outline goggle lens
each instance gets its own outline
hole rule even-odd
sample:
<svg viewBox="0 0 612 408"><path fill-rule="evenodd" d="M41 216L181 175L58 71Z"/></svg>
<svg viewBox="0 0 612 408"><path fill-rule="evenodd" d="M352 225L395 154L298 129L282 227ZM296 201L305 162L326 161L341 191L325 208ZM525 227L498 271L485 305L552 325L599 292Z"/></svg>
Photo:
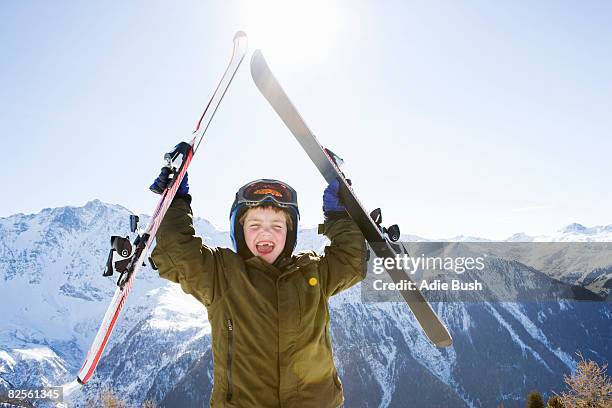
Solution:
<svg viewBox="0 0 612 408"><path fill-rule="evenodd" d="M279 183L256 182L256 183L250 185L245 188L243 194L244 199L251 201L257 201L268 195L272 196L278 201L284 203L292 203L294 200L292 192L285 186Z"/></svg>

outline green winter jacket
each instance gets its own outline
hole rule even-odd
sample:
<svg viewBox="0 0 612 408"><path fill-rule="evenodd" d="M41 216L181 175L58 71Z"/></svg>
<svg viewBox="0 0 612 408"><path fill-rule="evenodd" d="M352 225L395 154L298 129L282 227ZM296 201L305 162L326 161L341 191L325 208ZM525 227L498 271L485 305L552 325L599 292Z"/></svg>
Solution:
<svg viewBox="0 0 612 408"><path fill-rule="evenodd" d="M176 199L168 211L157 233L157 244L152 256L161 277L180 284L184 292L193 296L206 306L212 330L212 347L214 366L214 384L210 402L211 407L270 408L284 407L317 408L337 407L343 404L342 386L334 364L329 333L330 316L328 306L329 297L360 282L365 276L365 240L357 227L350 219L344 218L326 222L323 233L332 241L322 257L311 251L297 254L276 267L257 257L244 260L232 250L225 248L212 248L202 245L202 239L195 236L189 204L183 199Z"/></svg>

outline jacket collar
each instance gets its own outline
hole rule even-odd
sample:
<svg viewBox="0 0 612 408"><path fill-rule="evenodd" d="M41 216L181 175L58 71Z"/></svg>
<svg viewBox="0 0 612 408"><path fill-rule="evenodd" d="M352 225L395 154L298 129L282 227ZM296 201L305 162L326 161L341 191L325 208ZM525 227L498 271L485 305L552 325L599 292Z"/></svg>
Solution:
<svg viewBox="0 0 612 408"><path fill-rule="evenodd" d="M282 272L282 270L273 265L268 263L259 257L254 256L247 259L244 263L249 267L255 269L275 277L280 275Z"/></svg>
<svg viewBox="0 0 612 408"><path fill-rule="evenodd" d="M255 256L249 258L244 262L247 266L265 273L269 276L276 278L293 272L299 268L313 261L310 253L301 253L297 255L285 258L273 264L268 263L259 257Z"/></svg>

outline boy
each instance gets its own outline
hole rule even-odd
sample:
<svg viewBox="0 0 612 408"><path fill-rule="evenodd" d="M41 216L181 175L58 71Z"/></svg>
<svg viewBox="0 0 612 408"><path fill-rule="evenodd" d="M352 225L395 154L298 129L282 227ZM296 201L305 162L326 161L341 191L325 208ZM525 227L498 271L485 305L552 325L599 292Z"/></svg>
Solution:
<svg viewBox="0 0 612 408"><path fill-rule="evenodd" d="M187 178L187 174L157 233L157 244L152 256L161 276L181 285L184 292L193 296L206 306L212 330L212 342L214 385L210 401L211 407L265 408L270 407L331 408L343 405L342 386L334 365L329 334L328 298L365 278L365 241L357 226L350 220L338 196L338 182L331 183L324 192L325 234L331 241L322 257L310 251L291 256L296 244L299 215L296 192L282 181L264 179L253 181L240 188L230 211L231 237L236 252L226 248L212 248L204 245L193 229ZM168 179L157 179L150 188L162 192Z"/></svg>

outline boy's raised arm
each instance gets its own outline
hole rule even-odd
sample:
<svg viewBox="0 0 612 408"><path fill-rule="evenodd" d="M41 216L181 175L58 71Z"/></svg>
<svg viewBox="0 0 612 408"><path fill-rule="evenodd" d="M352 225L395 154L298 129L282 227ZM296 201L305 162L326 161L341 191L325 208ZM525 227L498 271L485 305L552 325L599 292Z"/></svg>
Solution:
<svg viewBox="0 0 612 408"><path fill-rule="evenodd" d="M322 283L326 296L332 296L345 289L351 287L365 278L366 268L365 258L366 250L365 239L357 226L349 217L339 197L339 184L337 180L328 185L323 194L323 208L325 216L325 222L323 226L323 234L330 239L331 244L325 248L325 252L320 265L320 271Z"/></svg>
<svg viewBox="0 0 612 408"><path fill-rule="evenodd" d="M187 195L176 197L168 210L159 228L156 238L156 246L151 255L161 277L180 284L183 291L193 296L205 305L210 306L216 298L220 297L220 293L226 285L222 266L220 249L203 246L201 238L195 235L192 212L190 206L191 197Z"/></svg>
<svg viewBox="0 0 612 408"><path fill-rule="evenodd" d="M330 297L356 284L365 278L366 271L365 254L366 249L365 240L361 232L355 223L347 216L335 219L328 219L324 225L324 234L331 240L331 244L325 248L325 253L319 267L322 284L325 291L326 296Z"/></svg>

